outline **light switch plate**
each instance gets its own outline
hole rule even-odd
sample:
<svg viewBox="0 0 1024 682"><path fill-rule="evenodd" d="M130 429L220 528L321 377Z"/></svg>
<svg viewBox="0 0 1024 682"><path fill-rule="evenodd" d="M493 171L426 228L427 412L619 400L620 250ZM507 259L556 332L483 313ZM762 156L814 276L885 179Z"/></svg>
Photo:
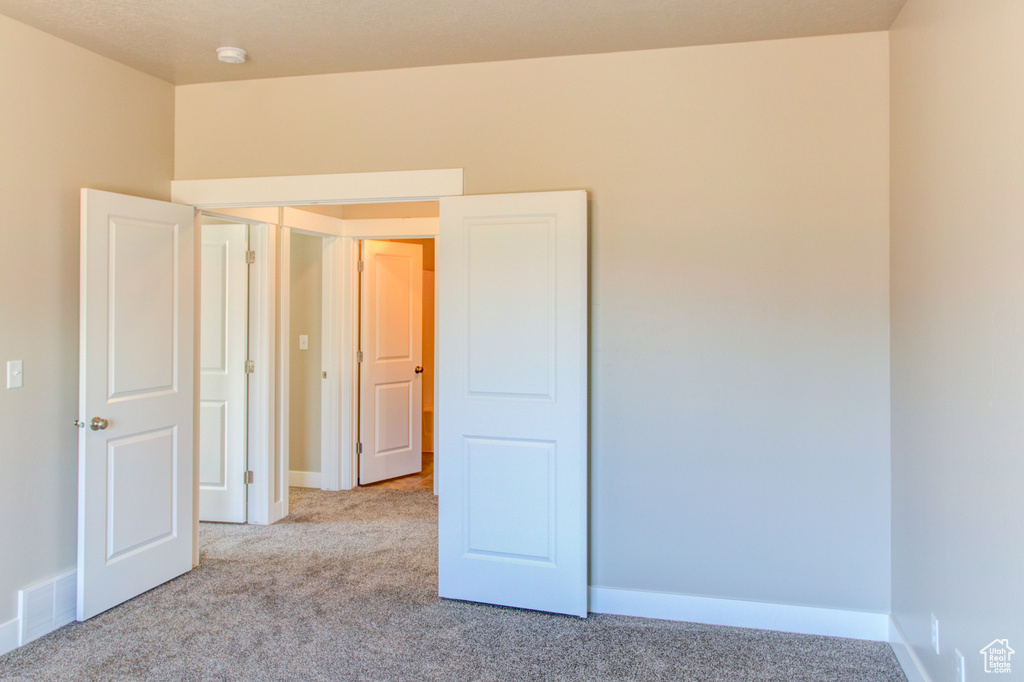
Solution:
<svg viewBox="0 0 1024 682"><path fill-rule="evenodd" d="M299 350L308 350L309 344L309 339L308 335L299 335Z"/></svg>
<svg viewBox="0 0 1024 682"><path fill-rule="evenodd" d="M20 360L7 361L7 388L10 389L23 387L23 362Z"/></svg>

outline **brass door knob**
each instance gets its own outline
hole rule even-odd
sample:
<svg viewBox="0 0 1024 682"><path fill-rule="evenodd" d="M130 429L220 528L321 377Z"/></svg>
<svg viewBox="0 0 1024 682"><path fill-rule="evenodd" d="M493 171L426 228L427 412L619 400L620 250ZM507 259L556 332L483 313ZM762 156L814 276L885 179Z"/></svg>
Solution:
<svg viewBox="0 0 1024 682"><path fill-rule="evenodd" d="M100 417L94 417L90 423L90 428L95 431L101 430L105 430L108 426L109 423L108 420Z"/></svg>
<svg viewBox="0 0 1024 682"><path fill-rule="evenodd" d="M417 366L415 369L415 373L418 374L419 374L423 373L424 369L422 366Z"/></svg>

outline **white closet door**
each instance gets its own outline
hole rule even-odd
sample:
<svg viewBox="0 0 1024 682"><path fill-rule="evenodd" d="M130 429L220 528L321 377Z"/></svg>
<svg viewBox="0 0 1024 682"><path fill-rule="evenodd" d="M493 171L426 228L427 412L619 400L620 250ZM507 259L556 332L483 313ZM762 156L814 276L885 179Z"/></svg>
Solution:
<svg viewBox="0 0 1024 682"><path fill-rule="evenodd" d="M86 423L79 438L78 594L77 619L85 620L191 569L193 548L194 298L194 207L82 189L80 352L80 419Z"/></svg>
<svg viewBox="0 0 1024 682"><path fill-rule="evenodd" d="M587 614L587 223L585 191L441 198L439 261L436 273L438 290L439 402L438 406L440 481L439 592L443 597L583 616Z"/></svg>

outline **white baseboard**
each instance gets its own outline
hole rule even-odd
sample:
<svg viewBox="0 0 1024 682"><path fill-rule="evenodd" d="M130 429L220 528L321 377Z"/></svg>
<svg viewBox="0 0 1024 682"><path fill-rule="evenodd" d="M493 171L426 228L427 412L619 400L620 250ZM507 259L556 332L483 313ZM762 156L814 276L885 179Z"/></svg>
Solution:
<svg viewBox="0 0 1024 682"><path fill-rule="evenodd" d="M321 489L321 472L289 471L289 486L302 487Z"/></svg>
<svg viewBox="0 0 1024 682"><path fill-rule="evenodd" d="M890 633L889 642L909 682L933 682L897 623L890 616L889 623L889 629Z"/></svg>
<svg viewBox="0 0 1024 682"><path fill-rule="evenodd" d="M595 613L614 614L738 627L765 629L787 632L842 637L889 642L889 618L887 614L702 597L665 593L595 587L589 590L589 610Z"/></svg>
<svg viewBox="0 0 1024 682"><path fill-rule="evenodd" d="M16 618L4 623L0 624L0 657L18 647L18 643L20 627L20 619Z"/></svg>

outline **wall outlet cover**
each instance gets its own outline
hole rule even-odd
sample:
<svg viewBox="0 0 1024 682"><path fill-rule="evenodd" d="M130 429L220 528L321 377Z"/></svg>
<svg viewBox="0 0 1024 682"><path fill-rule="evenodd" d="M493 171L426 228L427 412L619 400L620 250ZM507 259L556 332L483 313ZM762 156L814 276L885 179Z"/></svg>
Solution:
<svg viewBox="0 0 1024 682"><path fill-rule="evenodd" d="M7 389L19 388L23 386L23 362L20 360L7 361Z"/></svg>

